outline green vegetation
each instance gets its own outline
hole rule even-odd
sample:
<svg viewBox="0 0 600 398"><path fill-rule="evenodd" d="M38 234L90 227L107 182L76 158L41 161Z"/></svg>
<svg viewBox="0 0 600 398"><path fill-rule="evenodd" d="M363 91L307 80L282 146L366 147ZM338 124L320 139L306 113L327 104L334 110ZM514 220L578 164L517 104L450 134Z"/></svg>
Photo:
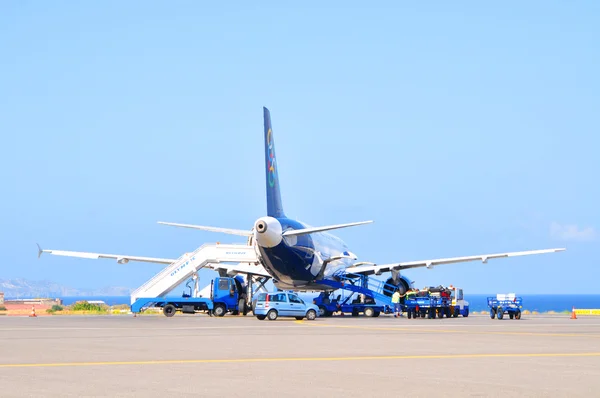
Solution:
<svg viewBox="0 0 600 398"><path fill-rule="evenodd" d="M64 308L62 306L58 305L53 305L51 308L46 310L46 312L52 314L58 311L63 311Z"/></svg>
<svg viewBox="0 0 600 398"><path fill-rule="evenodd" d="M0 305L0 311L7 311L7 309L4 305Z"/></svg>
<svg viewBox="0 0 600 398"><path fill-rule="evenodd" d="M91 304L86 301L79 301L77 302L71 306L70 310L73 311L77 311L94 312L103 313L108 312L108 307L105 305L95 304Z"/></svg>

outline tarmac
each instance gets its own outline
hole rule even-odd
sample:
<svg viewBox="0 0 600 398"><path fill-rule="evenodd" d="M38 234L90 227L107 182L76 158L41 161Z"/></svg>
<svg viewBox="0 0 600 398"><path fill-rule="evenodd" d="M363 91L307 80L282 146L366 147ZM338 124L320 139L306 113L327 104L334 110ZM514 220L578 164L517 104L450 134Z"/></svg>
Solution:
<svg viewBox="0 0 600 398"><path fill-rule="evenodd" d="M600 376L600 317L525 316L520 320L493 320L485 315L445 319L406 319L383 315L377 318L332 317L306 321L280 318L275 321L260 321L250 315L215 317L179 314L170 318L162 316L90 316L0 317L0 397L34 396L39 397L185 397L189 396L242 397L299 397L303 396L356 397L374 396L447 397L559 397L598 396Z"/></svg>

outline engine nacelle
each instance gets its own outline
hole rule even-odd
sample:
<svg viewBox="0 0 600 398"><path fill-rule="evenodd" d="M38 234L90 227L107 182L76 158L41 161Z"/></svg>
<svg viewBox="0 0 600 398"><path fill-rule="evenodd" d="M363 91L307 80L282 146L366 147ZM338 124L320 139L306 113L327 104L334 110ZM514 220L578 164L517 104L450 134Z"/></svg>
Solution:
<svg viewBox="0 0 600 398"><path fill-rule="evenodd" d="M122 257L117 259L117 263L122 264L126 264L130 261L129 260L128 258L124 258Z"/></svg>
<svg viewBox="0 0 600 398"><path fill-rule="evenodd" d="M383 294L389 297L393 295L395 289L399 290L400 294L404 294L411 286L410 280L400 275L395 282L393 278L389 278L385 281L385 285L383 290Z"/></svg>

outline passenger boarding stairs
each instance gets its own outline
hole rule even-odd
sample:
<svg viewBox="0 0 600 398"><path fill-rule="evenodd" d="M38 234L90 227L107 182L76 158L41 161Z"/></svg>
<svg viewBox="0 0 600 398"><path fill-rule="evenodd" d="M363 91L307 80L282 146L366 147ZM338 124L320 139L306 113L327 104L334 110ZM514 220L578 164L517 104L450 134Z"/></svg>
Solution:
<svg viewBox="0 0 600 398"><path fill-rule="evenodd" d="M335 289L341 289L350 291L370 297L380 302L380 304L392 306L391 297L396 287L393 285L374 279L372 279L365 275L345 273L341 273L334 275L335 280L320 280L319 283L330 286ZM386 292L389 296L385 294Z"/></svg>
<svg viewBox="0 0 600 398"><path fill-rule="evenodd" d="M132 306L139 298L152 298L163 297L177 287L184 281L189 278L202 268L207 267L214 268L212 265L220 263L245 263L258 264L259 260L253 246L238 244L204 244L190 254L184 254L153 277L137 289L131 295L131 302Z"/></svg>

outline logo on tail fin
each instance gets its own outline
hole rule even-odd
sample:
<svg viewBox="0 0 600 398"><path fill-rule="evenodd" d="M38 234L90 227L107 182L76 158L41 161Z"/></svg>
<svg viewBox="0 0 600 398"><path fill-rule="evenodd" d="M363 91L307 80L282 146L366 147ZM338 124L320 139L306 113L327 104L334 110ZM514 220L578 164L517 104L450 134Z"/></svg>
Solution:
<svg viewBox="0 0 600 398"><path fill-rule="evenodd" d="M273 138L272 131L269 127L267 134L268 154L268 161L267 165L268 173L268 182L270 187L274 187L275 181L275 175L276 161L274 151Z"/></svg>

